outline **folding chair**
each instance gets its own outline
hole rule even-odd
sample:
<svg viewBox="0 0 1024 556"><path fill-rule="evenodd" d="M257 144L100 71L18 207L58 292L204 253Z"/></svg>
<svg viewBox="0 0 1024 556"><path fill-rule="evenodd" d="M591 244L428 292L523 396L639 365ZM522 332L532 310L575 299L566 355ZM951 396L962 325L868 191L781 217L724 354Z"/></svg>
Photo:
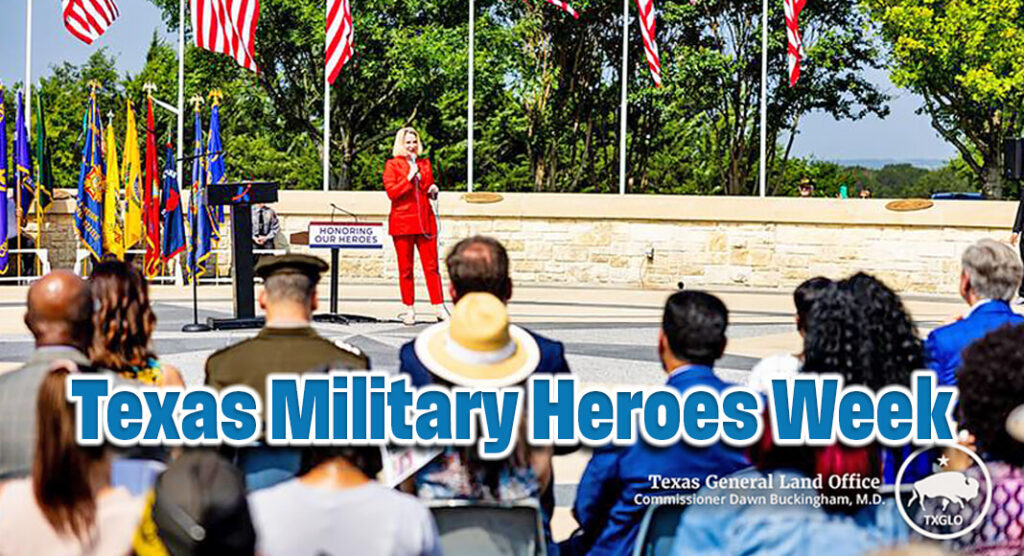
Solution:
<svg viewBox="0 0 1024 556"><path fill-rule="evenodd" d="M428 502L437 524L443 553L451 555L496 556L546 556L546 544L539 505L531 501L515 502L490 502L467 500L447 500Z"/></svg>
<svg viewBox="0 0 1024 556"><path fill-rule="evenodd" d="M633 556L668 556L671 552L677 528L680 522L682 514L686 507L685 505L651 505L647 510L640 524L636 543L633 550Z"/></svg>

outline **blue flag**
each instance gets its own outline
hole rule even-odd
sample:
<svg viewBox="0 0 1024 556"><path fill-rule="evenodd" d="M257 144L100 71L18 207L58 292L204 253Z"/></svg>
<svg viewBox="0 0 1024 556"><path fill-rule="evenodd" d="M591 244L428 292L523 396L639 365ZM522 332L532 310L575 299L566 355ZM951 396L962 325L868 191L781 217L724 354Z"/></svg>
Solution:
<svg viewBox="0 0 1024 556"><path fill-rule="evenodd" d="M7 273L9 254L8 255L7 236L8 226L7 219L7 156L6 133L6 121L3 94L4 89L0 85L0 274Z"/></svg>
<svg viewBox="0 0 1024 556"><path fill-rule="evenodd" d="M223 148L220 134L219 111L219 103L215 100L211 110L210 128L207 148L208 156L209 178L208 184L221 184L225 182L225 164L223 156ZM215 213L217 225L212 230L214 245L218 243L221 237L221 227L225 221L225 208L222 204L210 209Z"/></svg>
<svg viewBox="0 0 1024 556"><path fill-rule="evenodd" d="M203 148L200 113L196 110L194 127L195 139L193 158L192 181L189 212L189 227L192 241L190 247L187 278L204 276L207 262L210 256L213 234L213 230L216 226L216 217L207 202L207 170L205 162L206 154Z"/></svg>
<svg viewBox="0 0 1024 556"><path fill-rule="evenodd" d="M183 209L177 179L173 147L168 143L165 168L163 174L161 197L161 215L163 231L162 237L161 256L165 264L174 257L183 252L186 246Z"/></svg>
<svg viewBox="0 0 1024 556"><path fill-rule="evenodd" d="M77 231L81 242L97 261L102 253L102 214L104 186L106 180L99 125L99 114L96 104L96 96L94 92L90 96L87 115L84 119L84 141L78 188L76 213L75 218Z"/></svg>
<svg viewBox="0 0 1024 556"><path fill-rule="evenodd" d="M21 210L19 225L24 224L34 200L35 190L30 152L22 93L18 92L17 100L16 129L15 176L19 205Z"/></svg>

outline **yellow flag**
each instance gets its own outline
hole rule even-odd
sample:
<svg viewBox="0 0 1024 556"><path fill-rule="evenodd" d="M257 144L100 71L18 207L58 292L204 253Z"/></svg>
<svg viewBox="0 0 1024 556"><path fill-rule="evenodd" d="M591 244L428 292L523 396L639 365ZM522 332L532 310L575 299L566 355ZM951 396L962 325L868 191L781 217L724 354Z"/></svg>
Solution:
<svg viewBox="0 0 1024 556"><path fill-rule="evenodd" d="M113 128L112 124L108 124L106 134L106 160L107 172L104 196L103 235L104 252L108 254L113 254L120 260L124 260L124 236L121 218L120 180L118 166L117 152Z"/></svg>
<svg viewBox="0 0 1024 556"><path fill-rule="evenodd" d="M129 99L127 106L127 121L124 149L124 188L127 199L127 206L125 220L125 247L130 249L143 239L143 196L141 174L140 153L139 149L135 113Z"/></svg>

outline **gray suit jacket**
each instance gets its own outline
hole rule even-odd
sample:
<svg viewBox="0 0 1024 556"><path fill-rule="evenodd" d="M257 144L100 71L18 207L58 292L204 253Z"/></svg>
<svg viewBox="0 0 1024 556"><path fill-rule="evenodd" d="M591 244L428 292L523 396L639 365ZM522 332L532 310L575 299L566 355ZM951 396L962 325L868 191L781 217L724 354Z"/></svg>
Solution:
<svg viewBox="0 0 1024 556"><path fill-rule="evenodd" d="M24 366L16 370L0 375L0 480L28 475L31 471L35 441L35 418L37 394L42 381L53 362L63 359L70 360L80 365L90 365L90 360L75 348L67 346L49 346L42 348L37 348Z"/></svg>

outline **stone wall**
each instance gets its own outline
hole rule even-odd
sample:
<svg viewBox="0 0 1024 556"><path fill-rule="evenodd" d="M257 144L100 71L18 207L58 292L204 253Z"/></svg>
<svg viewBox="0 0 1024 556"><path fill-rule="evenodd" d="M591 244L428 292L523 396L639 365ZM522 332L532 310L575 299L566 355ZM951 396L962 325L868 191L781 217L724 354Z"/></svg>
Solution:
<svg viewBox="0 0 1024 556"><path fill-rule="evenodd" d="M470 204L458 193L444 193L440 199L442 254L461 237L483 233L500 239L509 248L516 283L642 287L672 287L681 280L691 287L717 286L790 287L813 275L842 276L862 269L872 272L900 291L951 294L956 291L960 252L980 237L1008 238L1016 203L983 201L945 201L923 211L900 213L886 210L884 200L865 200L557 194L504 194L502 201L491 204ZM283 192L276 208L287 236L305 230L310 220L328 220L331 202L369 221L386 221L389 204L383 192L288 192ZM340 269L344 281L391 282L398 275L392 247L388 243L383 251L343 250ZM48 219L48 245L56 249L53 261L69 267L70 206L59 204ZM305 246L293 245L292 250L307 251Z"/></svg>

